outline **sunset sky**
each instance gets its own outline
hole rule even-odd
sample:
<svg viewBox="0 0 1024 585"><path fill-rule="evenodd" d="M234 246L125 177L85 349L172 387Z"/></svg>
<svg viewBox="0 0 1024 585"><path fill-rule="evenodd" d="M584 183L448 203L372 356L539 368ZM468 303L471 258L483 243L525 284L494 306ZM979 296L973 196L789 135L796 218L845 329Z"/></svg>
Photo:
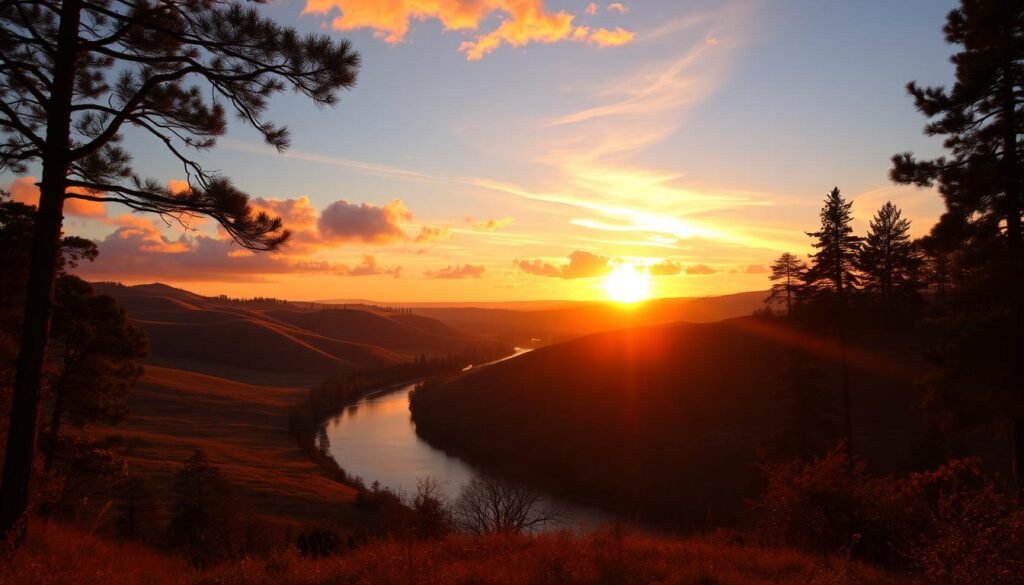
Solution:
<svg viewBox="0 0 1024 585"><path fill-rule="evenodd" d="M280 253L254 256L233 245L208 221L197 221L190 230L120 208L72 202L66 212L66 231L98 240L101 256L81 273L89 279L133 283L163 281L201 293L313 299L366 298L384 301L604 299L603 278L621 264L650 273L655 296L709 295L768 288L766 266L784 250L806 255L823 196L836 184L854 201L859 230L888 198L904 209L918 235L926 231L942 209L936 193L888 183L889 156L907 149L925 156L937 154L941 144L922 135L923 122L903 90L907 81L948 85L953 73L940 29L953 0L749 1L632 0L619 3L545 0L278 0L263 9L281 23L350 39L364 58L358 84L335 109L318 109L301 97L283 94L274 101L269 117L290 127L294 146L283 155L264 145L253 130L234 120L228 135L200 159L252 194L257 205L283 216L296 238ZM185 178L160 144L130 131L126 138L139 172L168 182ZM32 199L35 178L0 176L17 198Z"/></svg>

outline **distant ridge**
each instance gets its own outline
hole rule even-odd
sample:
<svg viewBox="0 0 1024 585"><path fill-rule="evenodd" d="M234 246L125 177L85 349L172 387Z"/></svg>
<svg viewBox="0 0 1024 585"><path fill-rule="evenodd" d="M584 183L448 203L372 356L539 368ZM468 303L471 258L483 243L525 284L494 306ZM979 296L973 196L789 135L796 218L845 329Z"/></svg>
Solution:
<svg viewBox="0 0 1024 585"><path fill-rule="evenodd" d="M92 284L98 293L112 295L149 335L151 354L150 363L250 382L288 384L320 382L326 376L386 366L426 356L474 354L490 356L511 352L509 348L450 327L430 317L376 309L366 306L337 309L324 305L269 299L244 300L204 296L160 283L130 286L101 282Z"/></svg>

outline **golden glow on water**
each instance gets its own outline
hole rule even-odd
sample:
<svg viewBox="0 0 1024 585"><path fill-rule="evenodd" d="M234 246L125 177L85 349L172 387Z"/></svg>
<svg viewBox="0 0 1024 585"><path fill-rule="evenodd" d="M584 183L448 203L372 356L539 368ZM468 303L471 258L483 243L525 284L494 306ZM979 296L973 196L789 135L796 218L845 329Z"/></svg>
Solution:
<svg viewBox="0 0 1024 585"><path fill-rule="evenodd" d="M649 299L651 295L651 287L650 276L647 271L639 269L635 266L627 264L620 264L605 278L604 289L609 299L617 303L630 304Z"/></svg>

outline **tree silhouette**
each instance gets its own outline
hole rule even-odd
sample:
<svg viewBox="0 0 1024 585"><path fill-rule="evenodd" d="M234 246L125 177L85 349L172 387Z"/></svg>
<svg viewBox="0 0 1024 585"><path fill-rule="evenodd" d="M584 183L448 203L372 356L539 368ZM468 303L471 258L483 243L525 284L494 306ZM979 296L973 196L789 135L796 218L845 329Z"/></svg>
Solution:
<svg viewBox="0 0 1024 585"><path fill-rule="evenodd" d="M855 268L856 259L861 246L862 238L853 234L851 209L853 203L845 200L836 186L826 197L820 214L821 226L818 232L808 232L807 235L817 240L812 244L818 251L811 255L812 261L808 281L819 287L824 283L824 288L836 294L840 298L844 297L844 293L855 288L860 283Z"/></svg>
<svg viewBox="0 0 1024 585"><path fill-rule="evenodd" d="M213 217L242 246L256 250L274 250L289 238L279 219L251 210L247 195L232 185L230 180L204 169L189 152L209 150L226 130L228 109L259 131L267 143L281 151L289 145L288 130L263 119L270 97L289 88L320 105L336 104L339 90L353 86L360 59L347 41L335 42L325 35L303 36L260 15L258 10L227 0L167 0L159 2L96 0L28 0L0 5L0 169L24 174L33 163L41 165L40 202L31 249L30 271L0 496L0 531L22 539L37 430L37 421L64 201L68 198L121 203L134 210L158 213L185 223L196 213ZM190 188L174 191L133 171L130 153L121 146L122 131L130 126L155 139L181 164Z"/></svg>
<svg viewBox="0 0 1024 585"><path fill-rule="evenodd" d="M45 449L44 468L51 469L62 423L67 417L75 427L81 428L90 422L119 423L127 413L126 396L142 371L142 361L148 353L148 344L144 331L130 323L124 311L111 296L93 294L91 286L80 278L70 275L60 275L56 284L53 336L59 343L59 367L50 385L54 395L48 441Z"/></svg>
<svg viewBox="0 0 1024 585"><path fill-rule="evenodd" d="M915 294L919 284L921 264L920 254L909 235L910 221L902 216L901 210L888 201L878 211L869 225L869 231L858 257L858 264L864 289L878 294L884 308L891 308L896 296L907 298Z"/></svg>
<svg viewBox="0 0 1024 585"><path fill-rule="evenodd" d="M780 281L772 285L769 295L765 302L770 304L785 300L787 315L791 314L794 303L798 298L804 283L804 279L808 265L789 252L785 252L771 265L770 281Z"/></svg>
<svg viewBox="0 0 1024 585"><path fill-rule="evenodd" d="M922 87L913 82L906 86L918 110L929 120L924 133L943 137L949 155L930 160L917 160L910 152L894 155L890 178L899 183L938 187L947 208L925 243L945 284L956 285L943 291L943 312L934 322L932 357L940 372L927 383L932 402L945 405L943 418L968 423L999 419L1011 421L1016 485L1024 490L1024 386L1019 365L1024 359L1024 347L1019 337L1024 325L1024 239L1021 226L1024 209L1024 95L1024 3L995 0L966 0L948 14L944 32L947 42L960 48L951 59L957 69L953 88Z"/></svg>

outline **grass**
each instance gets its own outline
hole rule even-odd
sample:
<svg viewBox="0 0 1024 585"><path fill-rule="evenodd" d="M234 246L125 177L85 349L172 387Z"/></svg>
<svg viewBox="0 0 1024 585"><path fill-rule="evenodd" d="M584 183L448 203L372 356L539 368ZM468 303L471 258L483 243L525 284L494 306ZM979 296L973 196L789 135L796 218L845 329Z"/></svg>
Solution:
<svg viewBox="0 0 1024 585"><path fill-rule="evenodd" d="M295 443L287 434L288 415L292 406L305 397L308 390L251 385L206 375L150 365L129 399L131 413L121 426L103 431L121 435L125 441L130 472L153 480L155 486L169 490L176 471L195 449L202 448L229 480L242 498L262 515L289 521L303 521L339 518L355 499L355 491L330 479Z"/></svg>
<svg viewBox="0 0 1024 585"><path fill-rule="evenodd" d="M678 584L695 585L907 585L911 582L835 557L816 557L788 550L745 547L712 538L677 539L607 531L581 537L566 533L535 536L457 536L429 542L382 541L363 547L347 555L319 560L304 559L292 550L263 559L251 559L228 564L197 574L182 561L158 555L135 545L110 542L53 524L34 524L29 543L0 566L0 585L73 585L99 583L114 585L152 584L211 585L407 585L584 585Z"/></svg>

